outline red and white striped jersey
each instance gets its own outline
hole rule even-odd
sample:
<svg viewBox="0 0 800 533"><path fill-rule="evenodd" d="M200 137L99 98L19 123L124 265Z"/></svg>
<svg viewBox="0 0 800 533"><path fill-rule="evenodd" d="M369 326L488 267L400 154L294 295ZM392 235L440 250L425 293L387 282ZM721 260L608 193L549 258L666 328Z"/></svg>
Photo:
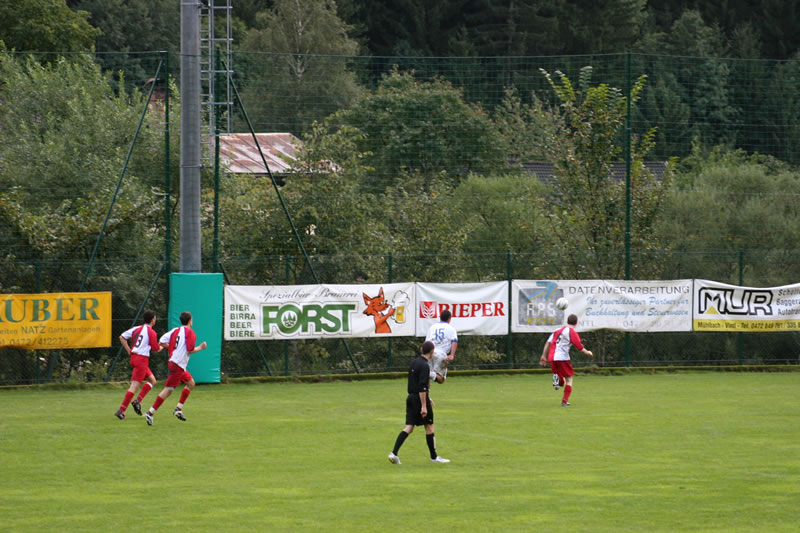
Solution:
<svg viewBox="0 0 800 533"><path fill-rule="evenodd" d="M187 326L180 326L169 331L160 338L161 344L168 344L168 349L170 356L169 361L176 364L185 370L188 364L191 353L195 349L196 339L196 335L194 331Z"/></svg>
<svg viewBox="0 0 800 533"><path fill-rule="evenodd" d="M131 352L142 356L149 357L151 350L156 351L159 349L158 338L155 330L146 324L142 324L127 330L121 334L122 337L130 340L130 344Z"/></svg>
<svg viewBox="0 0 800 533"><path fill-rule="evenodd" d="M552 333L548 339L550 345L548 357L548 361L570 361L569 351L571 346L574 345L576 349L580 350L585 349L576 330L568 325Z"/></svg>

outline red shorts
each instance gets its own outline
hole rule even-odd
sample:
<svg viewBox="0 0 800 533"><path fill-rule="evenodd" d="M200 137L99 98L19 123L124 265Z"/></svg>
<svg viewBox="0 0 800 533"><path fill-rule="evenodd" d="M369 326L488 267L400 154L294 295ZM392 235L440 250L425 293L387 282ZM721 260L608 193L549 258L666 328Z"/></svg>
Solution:
<svg viewBox="0 0 800 533"><path fill-rule="evenodd" d="M149 357L134 353L131 353L130 363L133 370L131 380L141 382L145 380L148 376L152 376L153 374L149 367Z"/></svg>
<svg viewBox="0 0 800 533"><path fill-rule="evenodd" d="M570 360L563 361L551 361L551 368L553 373L558 375L563 378L570 377L574 375L574 370Z"/></svg>
<svg viewBox="0 0 800 533"><path fill-rule="evenodd" d="M175 388L181 383L186 383L193 379L189 372L173 362L168 362L169 374L165 383L165 387L170 387Z"/></svg>

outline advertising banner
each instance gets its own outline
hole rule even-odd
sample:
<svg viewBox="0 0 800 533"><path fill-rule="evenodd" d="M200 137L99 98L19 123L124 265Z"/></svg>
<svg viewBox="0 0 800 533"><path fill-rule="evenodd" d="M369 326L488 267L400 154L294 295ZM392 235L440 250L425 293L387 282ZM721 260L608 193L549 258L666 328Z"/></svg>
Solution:
<svg viewBox="0 0 800 533"><path fill-rule="evenodd" d="M693 323L695 331L742 331L755 332L778 331L800 331L800 284L789 285L771 288L760 288L736 286L712 281L696 279L694 289Z"/></svg>
<svg viewBox="0 0 800 533"><path fill-rule="evenodd" d="M411 311L415 306L413 282L392 284L260 286L226 286L224 298L224 340L260 340L271 339L414 336L415 326Z"/></svg>
<svg viewBox="0 0 800 533"><path fill-rule="evenodd" d="M110 292L81 292L76 293L14 294L0 296L0 347L12 347L30 350L108 347L111 345L111 329L112 313Z"/></svg>
<svg viewBox="0 0 800 533"><path fill-rule="evenodd" d="M440 321L440 313L448 308L452 315L451 323L460 335L503 335L508 333L508 281L483 283L416 283L416 297L418 304L418 311L416 315L416 336L425 337L429 327Z"/></svg>
<svg viewBox="0 0 800 533"><path fill-rule="evenodd" d="M581 331L608 329L635 332L692 331L692 280L649 281L594 280L512 280L513 332L550 332L555 328L565 324L568 314L576 314L579 318L577 329ZM556 307L556 301L562 297L567 298L568 306L564 311Z"/></svg>

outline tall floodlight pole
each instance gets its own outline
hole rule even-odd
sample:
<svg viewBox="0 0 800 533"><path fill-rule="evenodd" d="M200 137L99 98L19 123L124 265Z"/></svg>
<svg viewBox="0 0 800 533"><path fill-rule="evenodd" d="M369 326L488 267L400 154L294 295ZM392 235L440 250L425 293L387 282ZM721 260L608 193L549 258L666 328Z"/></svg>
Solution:
<svg viewBox="0 0 800 533"><path fill-rule="evenodd" d="M200 92L201 88L200 67L200 14L201 4L199 0L181 0L181 72L180 76L181 114L180 190L180 272L201 272L201 247L200 204L201 186L200 173L202 165L201 140L201 111Z"/></svg>

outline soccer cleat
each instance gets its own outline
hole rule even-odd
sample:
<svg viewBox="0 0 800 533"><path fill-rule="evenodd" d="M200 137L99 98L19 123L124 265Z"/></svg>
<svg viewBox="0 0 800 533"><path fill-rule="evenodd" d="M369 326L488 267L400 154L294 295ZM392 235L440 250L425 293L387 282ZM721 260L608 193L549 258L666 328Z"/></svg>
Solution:
<svg viewBox="0 0 800 533"><path fill-rule="evenodd" d="M152 414L148 411L144 416L146 421L149 426L152 426L154 422L154 419L153 414Z"/></svg>
<svg viewBox="0 0 800 533"><path fill-rule="evenodd" d="M186 421L187 419L184 415L182 409L176 407L173 413L178 419L182 421Z"/></svg>
<svg viewBox="0 0 800 533"><path fill-rule="evenodd" d="M451 461L448 459L444 458L440 456L437 456L437 457L430 460L433 463L448 463Z"/></svg>
<svg viewBox="0 0 800 533"><path fill-rule="evenodd" d="M558 390L559 388L559 378L558 374L553 374L553 386L555 390Z"/></svg>
<svg viewBox="0 0 800 533"><path fill-rule="evenodd" d="M394 464L401 464L401 462L398 456L397 457L394 453L390 453L388 456L389 463L390 462Z"/></svg>
<svg viewBox="0 0 800 533"><path fill-rule="evenodd" d="M121 420L125 420L126 418L126 416L124 412L120 409L118 409L115 414L115 416Z"/></svg>
<svg viewBox="0 0 800 533"><path fill-rule="evenodd" d="M562 401L561 406L563 407L570 406L570 403L568 402Z"/></svg>
<svg viewBox="0 0 800 533"><path fill-rule="evenodd" d="M131 405L137 415L142 416L142 412L141 405L140 401L137 399L132 402Z"/></svg>

